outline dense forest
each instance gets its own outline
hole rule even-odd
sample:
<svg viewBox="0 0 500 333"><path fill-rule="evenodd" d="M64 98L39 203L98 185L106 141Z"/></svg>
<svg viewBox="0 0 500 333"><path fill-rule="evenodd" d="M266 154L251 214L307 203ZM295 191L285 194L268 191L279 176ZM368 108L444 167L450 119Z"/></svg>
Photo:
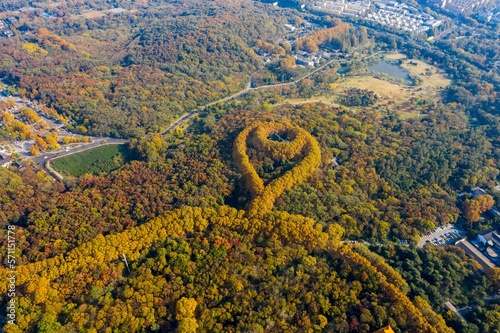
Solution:
<svg viewBox="0 0 500 333"><path fill-rule="evenodd" d="M452 196L446 192L448 179L438 178L431 183L423 177L415 178L413 184L406 184L377 164L393 156L396 149L402 158L413 152L414 140L404 145L403 135L425 133L429 140L436 135L451 136L465 157L482 153L466 145L468 131L460 117L443 108L428 112L426 118L408 122L389 116L352 113L322 104L275 107L272 113L242 111L250 101L232 104L235 110L224 115L217 107L195 122L191 131L167 136L152 135L131 142L130 148L142 156L142 161L135 161L108 176L86 176L69 184L69 190L29 166L19 175L1 168L1 223L18 225L19 262L34 280L22 285L23 305L34 315L20 320L25 330L38 329L66 331L108 327L126 327L171 330L179 324L174 314L176 302L183 297L196 299L195 319L200 331L251 329L265 331L307 326L342 332L369 332L386 323L403 333L418 323L398 316L411 316L411 308L397 309L378 274L366 269L366 260L381 263L371 253L359 248L330 251L322 245L327 237L378 240L416 237L421 232L455 219L459 211ZM306 181L273 197L276 208L261 217L254 217L235 229L232 219L241 219L246 212L228 209L224 204L240 208L251 207L255 196L240 173L237 159L233 159L239 136L248 128L246 157L265 187L296 169L310 150L307 146L316 142L321 152L321 165L306 174ZM387 265L376 270L391 278L391 283L409 296L429 321L429 308L423 300L441 304L424 282L413 282L419 275L404 276L409 286ZM142 232L154 236L153 228L175 228L174 216L185 216L182 221L204 226L185 235L182 231L159 232L159 239L140 236ZM473 265L458 264L453 269L472 285L477 282ZM450 168L449 175L462 172L465 184L469 181L461 165L445 159L436 172ZM292 224L279 227L283 240L276 240L275 231L258 231L288 216ZM450 295L467 302L482 296L476 291L457 293L450 285ZM103 258L119 258L125 252L131 266L131 274L118 260L110 267ZM295 123L292 127L272 125L257 131L258 121L284 121ZM346 262L345 251L358 251L365 259L355 263ZM273 146L292 144L283 156L272 156ZM289 290L286 302L318 307L300 309L283 302L282 290ZM298 215L283 215L282 210L316 219L316 228L302 229L314 222ZM108 308L124 314L120 319L106 315ZM485 177L478 166L470 166L475 172L470 177ZM305 243L291 241L285 237L305 237ZM182 208L185 206L206 207L204 212ZM284 141L264 139L274 132ZM297 124L312 134L311 140L297 128ZM342 294L333 297L329 288L337 288ZM330 160L336 158L341 166L335 167ZM330 286L323 293L317 285ZM462 128L454 137L453 126ZM181 208L177 213L166 213L175 208ZM336 283L321 283L325 278ZM143 299L132 295L150 295ZM489 287L483 284L483 295ZM52 273L42 273L50 267ZM48 288L33 288L41 284ZM422 147L430 143L422 140Z"/></svg>
<svg viewBox="0 0 500 333"><path fill-rule="evenodd" d="M246 154L239 156L241 145L248 139L256 150L281 163L297 157L304 158L294 168L276 177L265 188L253 183L256 195L246 212L222 205L216 208L183 207L121 232L104 236L100 234L62 254L53 255L47 259L19 266L16 282L22 291L19 301L17 325L5 325L4 332L11 333L37 330L38 332L99 331L138 332L176 329L177 332L205 332L250 330L259 332L288 330L299 331L330 330L342 332L370 332L382 325L390 324L398 332L453 332L422 297L408 298L408 283L380 258L361 245L351 248L340 241L344 230L337 223L319 224L307 217L271 210L276 197L294 184L299 184L311 175L320 164L320 149L316 139L302 129L288 123L262 122L248 127L235 139L234 148L241 170L245 170L244 163L250 160ZM3 178L9 187L19 186L22 180ZM269 139L268 135L284 136L288 141L279 142ZM257 181L251 171L246 175L248 184ZM9 273L4 268L0 273L4 281ZM118 259L129 257L125 267ZM7 291L7 285L2 283L0 290Z"/></svg>
<svg viewBox="0 0 500 333"><path fill-rule="evenodd" d="M17 86L20 94L46 104L51 113L58 112L71 131L131 138L127 149L139 158L106 175L88 175L58 183L29 160L21 170L0 168L0 227L15 226L18 273L17 324L3 327L5 333L38 332L371 332L388 324L397 332L493 333L500 330L499 299L486 299L499 288L495 271L478 274L478 265L455 246L415 248L421 234L461 218L473 232L482 228L480 213L493 206L495 195L457 201L457 193L479 185L490 189L498 183L500 154L498 110L499 74L490 67L497 45L489 36L482 46L471 37L425 45L403 37L345 23L329 17L314 18L319 28L307 37L297 38L294 50L282 43L286 23L300 24L302 14L248 0L226 1L114 1L61 0L53 21L36 18L19 22L14 39L1 39L0 75ZM355 74L368 50L399 50L411 59L419 59L446 70L453 83L441 95L417 97L415 88L409 99L397 105L378 96L370 89L349 88L325 103L317 100L329 96L340 79L337 63L290 86L252 91L236 99L207 107L188 126L163 135L157 134L177 116L244 88L253 72L252 83L265 84L306 74L306 69L297 66L291 53L302 50L315 51L324 46L346 49L367 44L355 52L362 56L346 62L347 71ZM2 112L0 117L8 126L4 136L10 139L31 137L26 128ZM91 19L80 16L81 10L103 10L120 5L128 11ZM443 305L448 300L472 308L463 321ZM270 53L275 61L264 70L258 54ZM6 259L7 239L0 238L0 256ZM15 9L12 1L3 1L0 10ZM39 147L53 136L35 138ZM26 120L34 116L24 109L22 115ZM0 277L5 281L6 269L0 269ZM408 246L394 245L407 240Z"/></svg>
<svg viewBox="0 0 500 333"><path fill-rule="evenodd" d="M184 208L122 233L105 237L101 236L63 256L20 267L19 283L23 283L17 325L8 325L4 328L7 333L36 330L40 332L107 331L129 332L171 330L177 327L177 332L208 332L250 330L258 332L292 330L296 331L329 330L340 332L369 332L382 324L391 324L399 332L452 332L444 323L443 319L432 311L423 299L417 298L413 304L398 286L399 274L380 262L372 263L349 248L338 243L339 228L332 228L326 234L309 219L284 213L268 214L264 220L243 218L244 212L221 207L217 209ZM179 314L179 303L185 298L191 299L189 321ZM129 271L118 260L122 253L134 261Z"/></svg>
<svg viewBox="0 0 500 333"><path fill-rule="evenodd" d="M169 123L175 116L225 96L245 86L249 76L259 65L258 58L250 47L257 39L270 40L284 31L285 16L278 15L279 11L268 11L263 5L253 1L245 0L222 5L216 2L200 4L194 1L180 1L158 8L153 6L140 10L140 15L132 11L118 15L89 19L69 14L56 21L48 21L38 18L26 21L16 29L25 29L31 33L10 39L0 39L2 58L0 65L0 75L22 88L21 92L29 97L38 99L72 120L77 131L97 135L128 136L140 136L149 131L158 131Z"/></svg>
<svg viewBox="0 0 500 333"><path fill-rule="evenodd" d="M372 246L370 248L384 257L390 265L398 270L410 287L410 295L424 297L434 309L442 312L449 323L457 332L494 332L500 328L500 320L497 301L485 302L488 296L495 291L495 287L485 275L476 274L477 263L464 255L461 250L453 246L448 246L443 250L439 250L432 246L427 246L422 249L413 249L406 247L387 246L389 247ZM468 322L461 321L450 312L444 308L444 303L451 299L460 308L468 306L476 306L474 310L470 312L465 316Z"/></svg>

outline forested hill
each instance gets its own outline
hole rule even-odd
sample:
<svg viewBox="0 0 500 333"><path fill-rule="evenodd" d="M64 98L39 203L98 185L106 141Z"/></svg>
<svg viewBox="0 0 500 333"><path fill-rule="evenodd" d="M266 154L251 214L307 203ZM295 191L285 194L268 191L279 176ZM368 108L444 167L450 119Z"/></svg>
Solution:
<svg viewBox="0 0 500 333"><path fill-rule="evenodd" d="M139 136L149 131L158 131L184 112L218 99L242 88L247 84L249 75L259 66L259 61L251 47L258 39L269 40L283 34L287 18L277 9L250 0L201 2L186 0L170 3L161 3L115 15L109 15L91 19L69 13L56 20L45 20L38 18L24 22L19 28L31 32L11 39L1 39L2 59L0 66L0 76L5 76L22 88L21 92L32 98L37 98L74 120L76 131L98 135L127 136Z"/></svg>
<svg viewBox="0 0 500 333"><path fill-rule="evenodd" d="M184 207L162 215L138 226L104 236L100 233L93 239L45 260L17 266L16 282L20 292L17 323L3 327L6 333L36 332L136 332L175 331L179 333L210 332L306 332L323 331L346 332L370 332L383 325L391 324L397 332L434 333L453 333L441 316L433 311L427 301L420 297L409 298L410 286L383 259L362 245L348 246L340 242L344 229L334 222L328 225L316 222L310 218L272 209L275 201L285 191L311 177L321 163L321 150L318 141L307 131L289 122L256 122L242 130L234 141L234 158L251 194L247 210L239 210L222 204L216 208ZM271 177L257 174L248 151L257 151L278 164L294 163L293 167ZM0 270L0 292L7 292L9 270L4 268ZM22 180L14 177L5 184L11 187L21 186ZM276 142L267 137L272 134L288 138L287 142ZM119 259L127 257L130 263L121 263Z"/></svg>
<svg viewBox="0 0 500 333"><path fill-rule="evenodd" d="M122 66L141 65L158 67L172 74L182 73L207 83L221 80L217 83L221 84L238 69L227 65L234 62L241 71L247 73L255 69L258 64L258 60L239 36L230 33L222 26L217 24L217 19L212 22L208 20L202 24L194 16L165 21L161 26L147 27L140 32L138 37L131 42L127 50L127 55L122 62Z"/></svg>

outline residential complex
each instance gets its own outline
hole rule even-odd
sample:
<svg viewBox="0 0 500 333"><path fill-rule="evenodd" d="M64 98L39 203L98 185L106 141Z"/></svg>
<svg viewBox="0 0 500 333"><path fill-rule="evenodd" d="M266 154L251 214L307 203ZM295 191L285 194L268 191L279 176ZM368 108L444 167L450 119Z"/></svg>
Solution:
<svg viewBox="0 0 500 333"><path fill-rule="evenodd" d="M314 9L334 14L357 17L384 25L400 31L415 33L421 33L435 27L439 26L442 22L410 5L393 1L361 1L347 2L344 0L323 0L314 2Z"/></svg>
<svg viewBox="0 0 500 333"><path fill-rule="evenodd" d="M487 3L492 0L430 0L431 3L439 5L440 7L456 14L460 14L470 12L474 9L479 7Z"/></svg>
<svg viewBox="0 0 500 333"><path fill-rule="evenodd" d="M6 21L0 20L0 37L6 37L8 38L14 36L14 34L11 29L10 31L9 24L6 23L7 19Z"/></svg>

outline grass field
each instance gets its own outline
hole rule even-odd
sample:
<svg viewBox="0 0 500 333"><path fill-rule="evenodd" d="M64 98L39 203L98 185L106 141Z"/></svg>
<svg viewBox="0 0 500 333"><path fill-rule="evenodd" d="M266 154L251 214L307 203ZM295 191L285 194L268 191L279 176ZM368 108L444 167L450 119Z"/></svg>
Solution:
<svg viewBox="0 0 500 333"><path fill-rule="evenodd" d="M397 60L406 58L406 55L399 53L390 53L392 54L387 54L383 57L386 59L393 60Z"/></svg>
<svg viewBox="0 0 500 333"><path fill-rule="evenodd" d="M412 90L406 86L379 79L368 75L364 76L347 77L335 83L332 90L332 94L327 96L324 95L320 96L316 96L306 99L286 99L284 102L292 104L301 104L306 103L321 102L326 104L330 104L334 106L339 106L337 100L339 95L343 94L346 89L353 88L365 89L374 91L383 100L385 99L394 101L396 103L401 103L412 97Z"/></svg>
<svg viewBox="0 0 500 333"><path fill-rule="evenodd" d="M452 81L444 76L444 73L433 66L427 64L419 60L410 60L414 65L410 64L408 60L404 60L401 66L409 71L412 75L416 75L420 76L423 80L423 87L428 88L435 89L444 88L451 84Z"/></svg>
<svg viewBox="0 0 500 333"><path fill-rule="evenodd" d="M423 83L422 87L425 89L429 88L434 89L444 88L451 84L451 80L447 79L443 71L431 65L419 60L403 60L401 67L409 71L412 76L418 76L423 79ZM383 58L393 60L405 59L406 55L399 53L392 54L386 54Z"/></svg>
<svg viewBox="0 0 500 333"><path fill-rule="evenodd" d="M133 159L131 154L125 145L106 145L64 157L56 159L51 162L52 167L63 174L78 177L88 173L97 175L110 172L117 169Z"/></svg>
<svg viewBox="0 0 500 333"><path fill-rule="evenodd" d="M355 76L347 76L336 82L332 86L331 94L327 95L316 96L306 99L287 99L282 102L287 103L294 104L315 103L320 102L338 107L338 97L347 89L352 88L367 89L375 92L381 99L373 106L375 107L385 105L392 109L394 109L413 98L439 98L439 94L441 90L451 84L451 80L447 79L442 71L433 66L418 60L403 60L402 67L406 69L414 76L419 76L423 81L422 85L415 87L411 87L401 84L379 79L369 75ZM403 109L399 108L400 112L400 117L403 119L413 118L419 115L414 112L407 112ZM394 54L386 54L384 57L391 60L397 60L406 58L405 54L396 53ZM362 107L350 107L351 110L358 111ZM393 105L387 105L390 101ZM410 65L409 61L413 62Z"/></svg>
<svg viewBox="0 0 500 333"><path fill-rule="evenodd" d="M286 99L281 103L275 105L286 104L288 104L297 105L309 103L318 103L329 104L333 106L338 107L341 105L335 102L335 96L331 95L333 96L324 96L314 97L306 99L302 98Z"/></svg>
<svg viewBox="0 0 500 333"><path fill-rule="evenodd" d="M346 89L355 88L371 90L383 99L388 99L397 103L407 100L411 97L411 90L406 86L370 76L357 76L353 77L348 77L339 82L335 89L336 94L342 94Z"/></svg>

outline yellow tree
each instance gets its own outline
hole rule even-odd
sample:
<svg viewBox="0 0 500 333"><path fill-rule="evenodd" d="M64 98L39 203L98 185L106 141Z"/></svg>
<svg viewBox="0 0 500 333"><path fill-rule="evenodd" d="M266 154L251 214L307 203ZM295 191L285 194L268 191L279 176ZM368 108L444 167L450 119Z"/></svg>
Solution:
<svg viewBox="0 0 500 333"><path fill-rule="evenodd" d="M47 134L45 138L46 141L49 147L55 149L60 148L58 141L57 133L56 132L52 132L48 134Z"/></svg>
<svg viewBox="0 0 500 333"><path fill-rule="evenodd" d="M464 201L463 206L464 213L466 218L468 222L475 222L479 220L481 214L489 210L494 206L495 202L493 198L489 195L482 195L472 199L468 199Z"/></svg>
<svg viewBox="0 0 500 333"><path fill-rule="evenodd" d="M33 156L38 156L40 153L40 151L37 145L34 144L30 146L30 154Z"/></svg>
<svg viewBox="0 0 500 333"><path fill-rule="evenodd" d="M192 298L187 298L183 297L177 302L176 309L176 318L177 320L181 320L185 318L194 317L194 312L198 303Z"/></svg>
<svg viewBox="0 0 500 333"><path fill-rule="evenodd" d="M486 273L486 274L488 278L494 286L498 289L500 289L500 268L496 267L489 269Z"/></svg>
<svg viewBox="0 0 500 333"><path fill-rule="evenodd" d="M178 333L195 333L198 326L196 319L192 318L185 318L181 320L180 319L178 327L176 331Z"/></svg>
<svg viewBox="0 0 500 333"><path fill-rule="evenodd" d="M178 328L177 328L176 332L181 333L194 333L198 327L198 325L194 316L194 312L198 303L192 298L187 298L183 297L177 302L176 309L176 318L179 322Z"/></svg>
<svg viewBox="0 0 500 333"><path fill-rule="evenodd" d="M36 138L35 136L35 145L37 145L40 149L45 150L48 148L48 145L46 141L42 138L37 136Z"/></svg>

